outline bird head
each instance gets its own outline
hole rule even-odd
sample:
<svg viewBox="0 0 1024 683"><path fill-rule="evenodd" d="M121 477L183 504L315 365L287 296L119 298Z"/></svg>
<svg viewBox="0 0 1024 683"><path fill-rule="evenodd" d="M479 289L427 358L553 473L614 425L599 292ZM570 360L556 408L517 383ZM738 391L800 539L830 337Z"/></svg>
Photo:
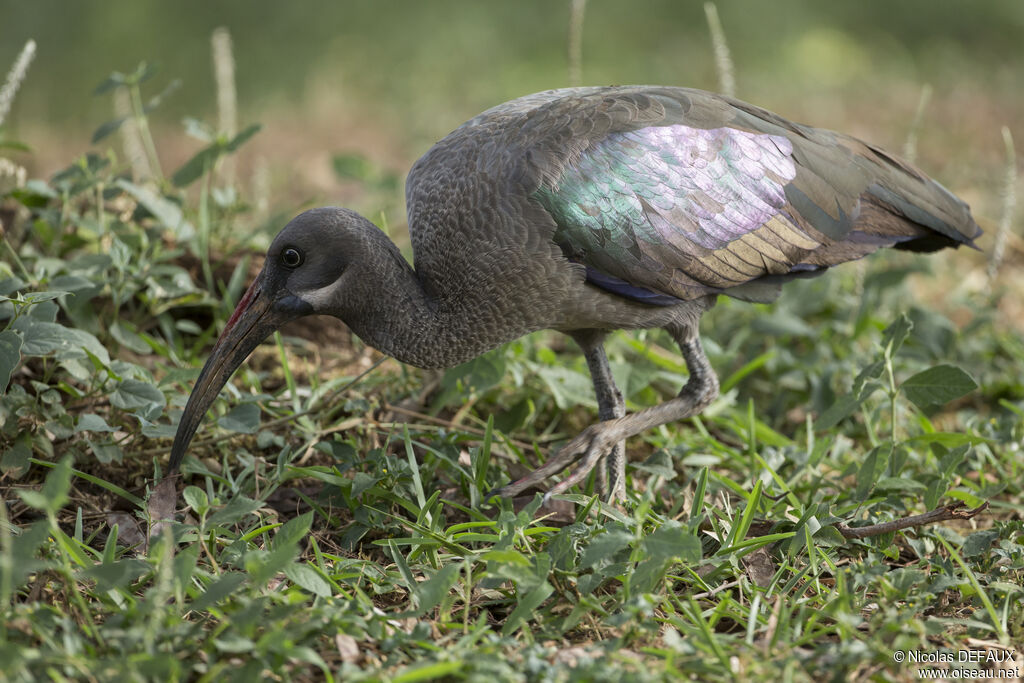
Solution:
<svg viewBox="0 0 1024 683"><path fill-rule="evenodd" d="M366 251L367 235L381 232L358 213L332 207L308 210L290 221L272 242L262 270L246 291L231 315L198 378L181 417L172 448L168 474L176 471L201 420L233 372L265 338L288 322L307 315L326 312L343 318L345 300L355 299L364 288L359 275L361 268L348 266L361 263L360 253Z"/></svg>

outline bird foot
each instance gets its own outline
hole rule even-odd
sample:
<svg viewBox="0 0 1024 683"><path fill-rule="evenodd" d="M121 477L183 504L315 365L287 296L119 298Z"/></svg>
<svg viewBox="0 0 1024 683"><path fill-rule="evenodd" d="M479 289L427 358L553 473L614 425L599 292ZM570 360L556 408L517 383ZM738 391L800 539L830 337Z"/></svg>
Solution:
<svg viewBox="0 0 1024 683"><path fill-rule="evenodd" d="M566 478L556 484L545 494L544 503L548 503L551 497L562 493L585 479L603 457L607 457L620 439L614 420L591 425L583 431L562 448L542 466L518 480L490 492L487 497L512 497L526 489L543 481L569 466L578 463ZM613 498L625 497L621 486L617 486L611 493Z"/></svg>

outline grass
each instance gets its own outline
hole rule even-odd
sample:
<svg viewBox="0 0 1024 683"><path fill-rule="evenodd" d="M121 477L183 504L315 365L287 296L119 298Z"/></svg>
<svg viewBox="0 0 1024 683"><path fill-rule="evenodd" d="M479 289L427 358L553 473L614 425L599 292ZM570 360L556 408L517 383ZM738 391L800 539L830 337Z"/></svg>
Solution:
<svg viewBox="0 0 1024 683"><path fill-rule="evenodd" d="M919 667L898 658L966 652L1020 670L1024 662L1005 656L1024 642L1023 348L1017 327L999 313L1004 293L1014 292L1020 253L1010 252L990 282L982 256L963 251L926 258L888 252L815 280L794 283L772 307L722 301L703 321L709 355L722 380L723 394L701 417L630 440L629 505L611 509L597 500L589 483L541 513L538 499L484 504L486 491L518 475L595 419L593 394L581 355L554 333L538 333L437 376L403 367L335 330L296 325L259 349L223 393L185 461L185 487L170 533L147 539L147 501L198 367L251 275L251 249L235 237L258 213L242 194L220 183L219 170L257 128L230 137L191 123L203 148L172 174L161 171L142 93L153 73L144 67L102 87L125 88L155 177L143 184L112 151L85 155L51 178L5 192L2 207L19 217L4 236L0 308L0 466L4 505L0 507L0 657L8 680L638 680L917 680ZM686 377L682 361L663 332L613 335L608 356L631 410L673 396ZM991 507L976 517L859 540L845 540L836 528L892 520L954 502ZM334 162L338 176L365 187L367 200L391 216L396 179L362 159L344 156Z"/></svg>

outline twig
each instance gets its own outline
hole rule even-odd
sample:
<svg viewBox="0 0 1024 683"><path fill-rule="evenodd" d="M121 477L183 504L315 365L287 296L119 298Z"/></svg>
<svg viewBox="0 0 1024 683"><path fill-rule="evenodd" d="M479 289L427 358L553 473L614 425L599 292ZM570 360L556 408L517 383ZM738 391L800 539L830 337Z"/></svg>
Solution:
<svg viewBox="0 0 1024 683"><path fill-rule="evenodd" d="M718 14L717 7L713 2L705 2L704 8L711 38L716 65L718 73L721 93L732 98L736 95L736 87L735 70L730 51L727 44L723 27Z"/></svg>
<svg viewBox="0 0 1024 683"><path fill-rule="evenodd" d="M568 40L568 69L569 85L575 87L581 85L582 79L582 34L586 0L571 0Z"/></svg>
<svg viewBox="0 0 1024 683"><path fill-rule="evenodd" d="M1017 174L1016 153L1010 129L1003 125L1002 132L1006 156L1006 166L1003 193L1003 203L1001 219L996 234L987 271L990 282L995 279L1003 259L1010 230L1016 206L1016 194Z"/></svg>
<svg viewBox="0 0 1024 683"><path fill-rule="evenodd" d="M835 525L845 539L860 539L880 535L913 527L926 525L954 519L970 519L988 508L990 504L986 502L974 509L964 510L965 503L957 502L928 512L868 526L852 528L841 522Z"/></svg>
<svg viewBox="0 0 1024 683"><path fill-rule="evenodd" d="M932 95L932 86L929 84L925 84L922 89L916 111L904 145L903 155L906 160L912 164L916 162L918 134L924 119L924 114Z"/></svg>

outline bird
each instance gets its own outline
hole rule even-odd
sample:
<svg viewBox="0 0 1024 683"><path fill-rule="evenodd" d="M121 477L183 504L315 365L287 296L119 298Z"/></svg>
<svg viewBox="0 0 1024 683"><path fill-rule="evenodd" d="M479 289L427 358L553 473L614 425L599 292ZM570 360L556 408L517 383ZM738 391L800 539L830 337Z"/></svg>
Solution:
<svg viewBox="0 0 1024 683"><path fill-rule="evenodd" d="M563 493L595 472L595 486L609 503L626 502L625 440L646 430L696 416L719 395L719 383L700 342L699 320L721 295L752 302L771 302L789 280L811 277L885 247L924 253L974 243L981 233L966 203L905 161L853 136L796 123L744 101L696 89L662 86L612 86L549 90L511 100L477 115L435 144L412 166L404 189L414 266L379 228L352 210L333 207L313 208L294 217L271 242L263 268L239 301L199 375L181 417L171 451L168 475L177 472L192 436L230 375L267 336L291 320L314 313L338 317L365 343L406 364L424 368L449 368L534 331L551 328L570 336L582 350L593 381L599 417L531 473L490 493L509 498L569 470L546 494ZM612 331L664 328L679 347L689 375L677 396L629 414L611 373L603 342Z"/></svg>

